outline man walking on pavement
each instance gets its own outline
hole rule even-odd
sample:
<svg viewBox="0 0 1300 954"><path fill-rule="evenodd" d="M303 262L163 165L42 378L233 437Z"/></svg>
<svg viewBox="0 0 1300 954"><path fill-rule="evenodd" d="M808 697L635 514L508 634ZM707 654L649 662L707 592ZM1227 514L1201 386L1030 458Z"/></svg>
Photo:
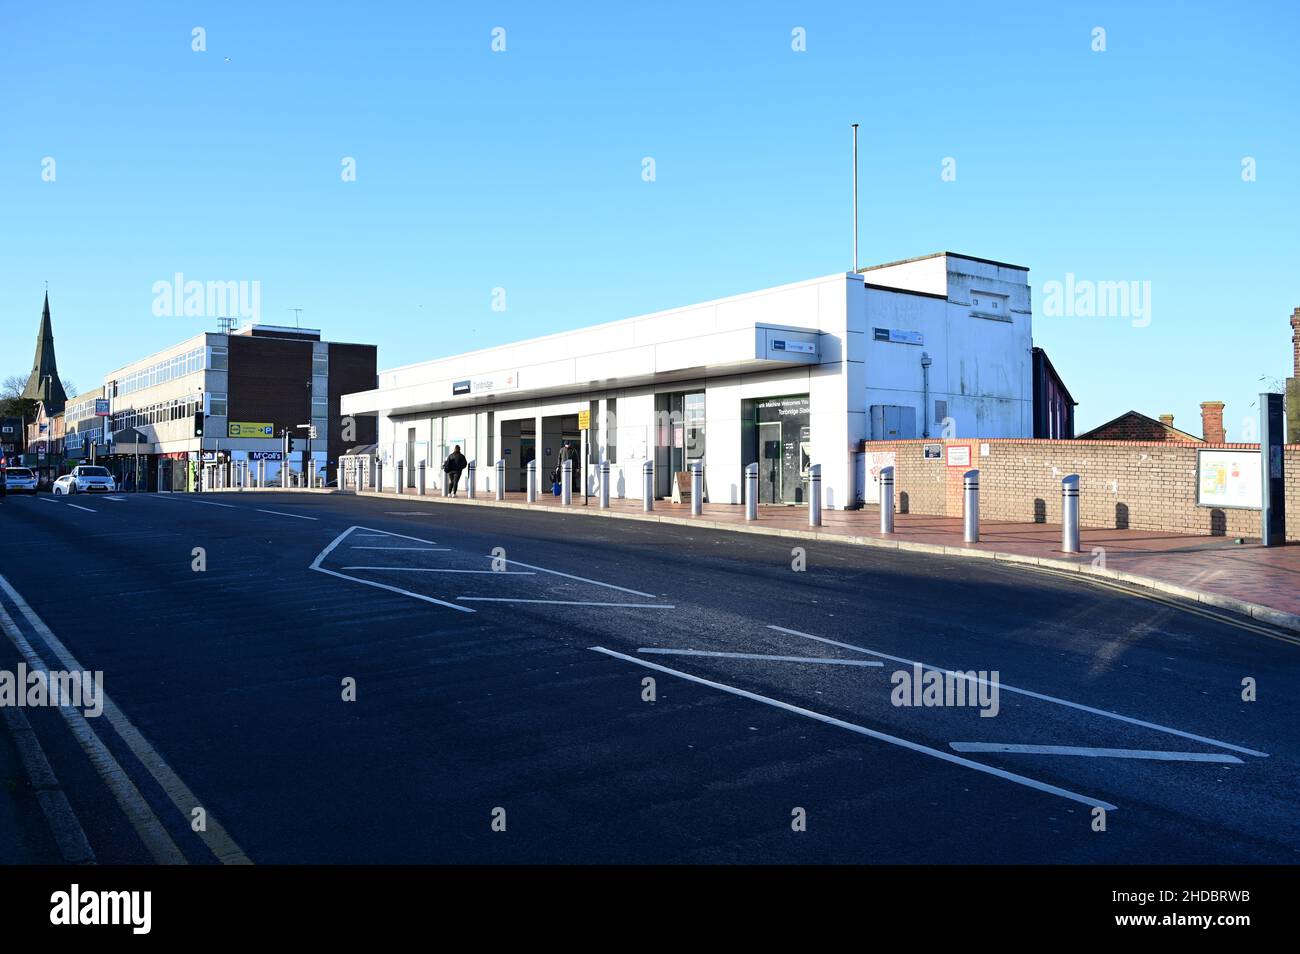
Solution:
<svg viewBox="0 0 1300 954"><path fill-rule="evenodd" d="M459 445L455 445L453 450L444 463L443 468L448 484L448 495L457 496L458 485L461 473L467 467L467 461L462 453Z"/></svg>

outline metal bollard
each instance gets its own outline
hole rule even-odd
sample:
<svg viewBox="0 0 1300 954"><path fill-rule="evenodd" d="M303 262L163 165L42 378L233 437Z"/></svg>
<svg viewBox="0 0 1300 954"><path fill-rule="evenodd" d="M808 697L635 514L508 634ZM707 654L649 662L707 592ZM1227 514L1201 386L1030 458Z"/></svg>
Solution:
<svg viewBox="0 0 1300 954"><path fill-rule="evenodd" d="M535 458L527 465L527 480L526 499L528 503L533 503L536 501L537 489L537 477L538 463Z"/></svg>
<svg viewBox="0 0 1300 954"><path fill-rule="evenodd" d="M610 466L608 461L602 461L599 466L600 483L599 498L599 507L603 509L608 509L610 505Z"/></svg>
<svg viewBox="0 0 1300 954"><path fill-rule="evenodd" d="M419 496L424 497L426 488L426 472L427 468L426 461L418 461L417 468L417 492Z"/></svg>
<svg viewBox="0 0 1300 954"><path fill-rule="evenodd" d="M822 525L822 506L821 465L815 464L810 466L809 481L809 526L818 527Z"/></svg>
<svg viewBox="0 0 1300 954"><path fill-rule="evenodd" d="M475 499L476 471L476 460L470 460L467 465L467 473L468 483L466 489L466 494L468 498Z"/></svg>
<svg viewBox="0 0 1300 954"><path fill-rule="evenodd" d="M703 466L701 462L696 462L691 465L692 472L691 479L691 516L702 516L703 490Z"/></svg>
<svg viewBox="0 0 1300 954"><path fill-rule="evenodd" d="M384 466L382 460L377 460L375 464L376 484L376 491L382 494L383 488L383 472Z"/></svg>
<svg viewBox="0 0 1300 954"><path fill-rule="evenodd" d="M561 501L563 505L568 506L572 504L572 488L573 466L572 460L565 460L562 465L561 474Z"/></svg>
<svg viewBox="0 0 1300 954"><path fill-rule="evenodd" d="M652 512L654 503L654 466L653 461L647 460L643 465L642 471L643 477L643 512Z"/></svg>
<svg viewBox="0 0 1300 954"><path fill-rule="evenodd" d="M395 465L395 492L399 495L403 494L404 490L404 462L399 460Z"/></svg>
<svg viewBox="0 0 1300 954"><path fill-rule="evenodd" d="M966 472L963 477L964 503L964 541L968 543L978 542L980 538L979 493L979 470L971 470Z"/></svg>
<svg viewBox="0 0 1300 954"><path fill-rule="evenodd" d="M502 502L505 498L505 459L499 459L495 466L496 474L495 499Z"/></svg>
<svg viewBox="0 0 1300 954"><path fill-rule="evenodd" d="M265 487L265 460L259 459L257 462L257 469L255 485L257 489L261 489Z"/></svg>
<svg viewBox="0 0 1300 954"><path fill-rule="evenodd" d="M885 534L892 534L894 530L895 499L894 490L894 468L890 466L881 469L879 479L880 533Z"/></svg>
<svg viewBox="0 0 1300 954"><path fill-rule="evenodd" d="M752 463L745 466L745 486L746 520L750 521L758 519L758 463Z"/></svg>
<svg viewBox="0 0 1300 954"><path fill-rule="evenodd" d="M1070 475L1062 479L1062 551L1068 553L1078 553L1080 549L1079 509L1080 501L1080 479L1078 475Z"/></svg>

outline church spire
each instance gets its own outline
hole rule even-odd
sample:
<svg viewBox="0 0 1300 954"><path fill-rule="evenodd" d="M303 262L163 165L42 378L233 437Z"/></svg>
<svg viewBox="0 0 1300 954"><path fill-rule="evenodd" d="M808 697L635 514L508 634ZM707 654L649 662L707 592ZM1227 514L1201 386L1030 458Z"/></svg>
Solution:
<svg viewBox="0 0 1300 954"><path fill-rule="evenodd" d="M59 377L56 358L47 289L45 297L31 374L21 397L43 402L48 413L57 414L65 408L67 397Z"/></svg>

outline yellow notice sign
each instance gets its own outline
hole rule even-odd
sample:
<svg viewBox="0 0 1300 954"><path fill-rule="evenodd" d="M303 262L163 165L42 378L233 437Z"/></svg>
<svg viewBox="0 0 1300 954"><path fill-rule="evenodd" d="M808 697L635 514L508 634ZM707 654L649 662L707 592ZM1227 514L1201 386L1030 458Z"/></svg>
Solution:
<svg viewBox="0 0 1300 954"><path fill-rule="evenodd" d="M260 422L238 422L230 421L228 425L228 438L265 438L274 437L274 427L272 423Z"/></svg>
<svg viewBox="0 0 1300 954"><path fill-rule="evenodd" d="M578 420L578 426L580 430L586 430L590 429L590 410L583 410L579 411Z"/></svg>

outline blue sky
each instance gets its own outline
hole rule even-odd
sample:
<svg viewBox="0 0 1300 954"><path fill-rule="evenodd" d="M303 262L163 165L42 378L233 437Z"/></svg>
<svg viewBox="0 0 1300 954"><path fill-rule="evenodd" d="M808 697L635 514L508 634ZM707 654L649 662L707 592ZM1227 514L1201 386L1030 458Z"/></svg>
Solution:
<svg viewBox="0 0 1300 954"><path fill-rule="evenodd" d="M154 317L152 284L181 272L189 279L261 281L262 321L293 323L292 307L332 339L377 342L384 367L848 269L850 264L849 123L861 121L862 263L880 262L948 249L1028 266L1036 295L1035 342L1046 348L1078 401L1081 430L1133 407L1199 432L1199 401L1223 399L1230 438L1254 411L1261 378L1289 374L1289 314L1300 302L1300 123L1295 66L1300 10L1294 2L1176 3L528 4L145 2L122 5L46 1L0 11L0 320L4 375L27 372L44 281L49 280L61 370L85 390L111 368L214 326L212 319ZM1151 281L1151 324L1139 328L1126 318L1044 317L1040 291L1069 272L1086 281ZM506 28L506 52L491 51L492 28ZM341 181L342 158L356 158L356 182ZM191 50L193 27L206 29L207 52ZM793 28L806 29L807 51L791 50ZM1242 181L1242 158L1256 160L1257 181ZM943 158L956 159L956 181L941 180ZM1091 50L1096 26L1106 29L1106 52ZM506 312L491 309L495 287L506 289ZM43 158L55 158L55 181L42 181ZM656 181L641 178L645 156L656 160Z"/></svg>

